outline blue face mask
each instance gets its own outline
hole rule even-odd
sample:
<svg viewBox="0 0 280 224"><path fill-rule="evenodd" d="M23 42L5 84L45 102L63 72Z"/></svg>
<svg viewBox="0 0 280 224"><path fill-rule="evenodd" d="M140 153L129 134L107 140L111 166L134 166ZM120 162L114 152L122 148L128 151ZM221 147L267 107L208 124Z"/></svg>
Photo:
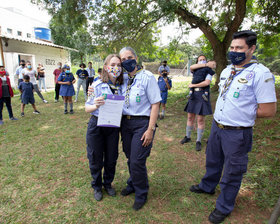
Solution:
<svg viewBox="0 0 280 224"><path fill-rule="evenodd" d="M231 51L228 53L228 57L231 61L233 65L238 65L242 63L246 58L246 56L245 52L235 52Z"/></svg>
<svg viewBox="0 0 280 224"><path fill-rule="evenodd" d="M33 67L31 65L27 65L27 68L30 69Z"/></svg>
<svg viewBox="0 0 280 224"><path fill-rule="evenodd" d="M129 72L133 72L135 70L137 63L135 59L129 59L121 63L122 67Z"/></svg>
<svg viewBox="0 0 280 224"><path fill-rule="evenodd" d="M70 73L70 70L66 70L65 73L68 73L66 74Z"/></svg>

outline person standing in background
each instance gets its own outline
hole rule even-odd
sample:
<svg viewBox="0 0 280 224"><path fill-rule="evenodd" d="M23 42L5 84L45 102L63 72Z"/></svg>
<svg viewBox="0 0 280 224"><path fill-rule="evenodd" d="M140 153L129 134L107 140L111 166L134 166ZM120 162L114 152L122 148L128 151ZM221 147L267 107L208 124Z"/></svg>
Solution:
<svg viewBox="0 0 280 224"><path fill-rule="evenodd" d="M88 79L88 72L85 70L86 66L84 63L81 63L79 67L81 68L78 70L77 70L76 74L78 78L77 85L77 90L75 100L74 102L77 102L78 100L78 98L81 85L83 87L85 102L87 99L86 82L87 77Z"/></svg>
<svg viewBox="0 0 280 224"><path fill-rule="evenodd" d="M165 69L166 72L168 76L170 72L170 69L168 65L167 66L167 61L166 60L162 62L162 64L158 69L158 75L160 75L160 77Z"/></svg>
<svg viewBox="0 0 280 224"><path fill-rule="evenodd" d="M37 73L39 84L39 90L42 91L42 84L45 91L46 92L47 92L45 82L45 69L41 63L39 63L37 69Z"/></svg>
<svg viewBox="0 0 280 224"><path fill-rule="evenodd" d="M88 78L86 80L86 91L88 94L88 89L89 85L91 85L93 83L95 74L95 71L92 66L92 62L89 62L88 64L88 68L86 70L88 73Z"/></svg>
<svg viewBox="0 0 280 224"><path fill-rule="evenodd" d="M25 67L26 63L25 64L25 60L20 60L20 65L16 70L15 78L16 76L18 79L18 87L20 83L23 82L23 78L22 71Z"/></svg>
<svg viewBox="0 0 280 224"><path fill-rule="evenodd" d="M55 91L55 103L58 102L59 98L59 96L60 86L61 86L58 82L58 78L59 76L62 72L62 63L60 62L59 61L57 65L58 67L54 70L53 75L54 75Z"/></svg>
<svg viewBox="0 0 280 224"><path fill-rule="evenodd" d="M48 101L44 99L44 98L40 92L36 81L36 71L33 69L30 61L27 61L26 66L27 66L26 68L21 71L23 72L21 72L23 76L26 75L28 75L30 77L30 81L33 85L34 90L42 100L44 103L48 103Z"/></svg>

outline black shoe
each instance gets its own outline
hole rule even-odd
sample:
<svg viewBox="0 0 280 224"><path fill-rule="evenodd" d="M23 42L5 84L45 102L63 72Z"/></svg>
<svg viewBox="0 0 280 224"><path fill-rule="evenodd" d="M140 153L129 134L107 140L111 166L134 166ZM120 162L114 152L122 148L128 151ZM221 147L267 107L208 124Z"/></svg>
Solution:
<svg viewBox="0 0 280 224"><path fill-rule="evenodd" d="M124 188L121 192L122 197L123 196L127 196L135 192L134 190L129 190L126 188Z"/></svg>
<svg viewBox="0 0 280 224"><path fill-rule="evenodd" d="M70 110L70 114L74 114L74 111L72 110Z"/></svg>
<svg viewBox="0 0 280 224"><path fill-rule="evenodd" d="M186 136L179 142L182 144L184 144L191 141L191 138L189 138Z"/></svg>
<svg viewBox="0 0 280 224"><path fill-rule="evenodd" d="M68 114L68 111L66 110L65 109L64 114Z"/></svg>
<svg viewBox="0 0 280 224"><path fill-rule="evenodd" d="M201 151L201 142L197 141L196 144L196 151Z"/></svg>
<svg viewBox="0 0 280 224"><path fill-rule="evenodd" d="M134 210L137 211L139 210L145 205L146 201L144 202L137 202L135 201L132 207L133 207Z"/></svg>
<svg viewBox="0 0 280 224"><path fill-rule="evenodd" d="M110 187L105 187L105 190L109 196L115 197L116 196L116 192L114 188Z"/></svg>
<svg viewBox="0 0 280 224"><path fill-rule="evenodd" d="M202 189L199 188L199 185L192 185L189 190L192 192L197 193L199 193L212 194L210 195L215 194L215 191L211 192L207 192Z"/></svg>
<svg viewBox="0 0 280 224"><path fill-rule="evenodd" d="M94 190L94 198L98 201L102 200L103 197L102 192L101 190Z"/></svg>
<svg viewBox="0 0 280 224"><path fill-rule="evenodd" d="M208 218L211 223L217 224L223 222L224 220L229 214L224 214L217 209L215 208L213 212L209 215L209 218Z"/></svg>
<svg viewBox="0 0 280 224"><path fill-rule="evenodd" d="M204 94L202 94L202 98L207 102L208 102L208 99L206 95Z"/></svg>
<svg viewBox="0 0 280 224"><path fill-rule="evenodd" d="M24 112L21 112L21 117L24 117Z"/></svg>

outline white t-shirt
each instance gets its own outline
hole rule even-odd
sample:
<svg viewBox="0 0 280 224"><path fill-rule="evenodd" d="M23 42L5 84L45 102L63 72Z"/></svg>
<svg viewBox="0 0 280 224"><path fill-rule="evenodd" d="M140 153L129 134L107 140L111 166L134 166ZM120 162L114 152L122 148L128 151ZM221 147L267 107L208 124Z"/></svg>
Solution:
<svg viewBox="0 0 280 224"><path fill-rule="evenodd" d="M22 76L27 75L30 77L30 81L33 85L37 85L36 78L35 76L36 72L35 70L31 70L31 71L26 68L25 67L22 71Z"/></svg>

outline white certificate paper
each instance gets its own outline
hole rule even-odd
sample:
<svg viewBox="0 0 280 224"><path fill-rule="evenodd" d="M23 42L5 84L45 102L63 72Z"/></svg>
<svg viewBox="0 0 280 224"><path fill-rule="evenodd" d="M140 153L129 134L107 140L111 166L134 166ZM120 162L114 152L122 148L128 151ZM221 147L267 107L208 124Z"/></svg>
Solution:
<svg viewBox="0 0 280 224"><path fill-rule="evenodd" d="M120 127L121 120L122 116L123 106L125 97L123 96L108 94L107 94L104 96L105 100L105 104L101 106L100 106L99 110L97 126L108 127Z"/></svg>

